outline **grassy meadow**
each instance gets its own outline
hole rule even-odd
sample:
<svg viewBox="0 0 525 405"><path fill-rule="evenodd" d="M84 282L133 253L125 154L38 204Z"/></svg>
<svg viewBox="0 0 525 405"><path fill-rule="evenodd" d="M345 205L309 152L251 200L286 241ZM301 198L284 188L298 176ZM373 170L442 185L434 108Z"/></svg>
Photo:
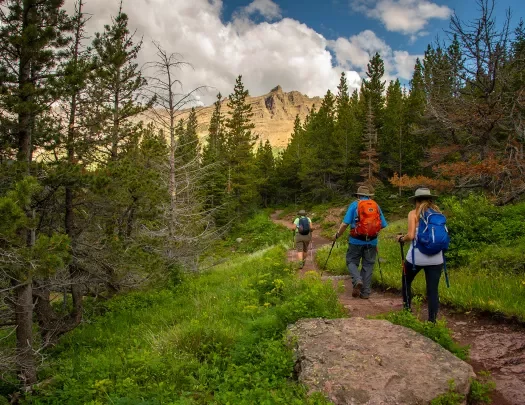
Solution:
<svg viewBox="0 0 525 405"><path fill-rule="evenodd" d="M117 297L106 304L103 313L64 337L51 354L48 364L39 375L45 382L27 402L34 404L209 404L322 404L327 402L321 395L307 396L306 389L292 379L294 362L291 350L286 347L283 338L287 325L306 317L322 317L331 318L344 316L335 291L314 273L300 280L285 262L285 248L278 246L234 259L198 276L187 276L177 288L133 293Z"/></svg>

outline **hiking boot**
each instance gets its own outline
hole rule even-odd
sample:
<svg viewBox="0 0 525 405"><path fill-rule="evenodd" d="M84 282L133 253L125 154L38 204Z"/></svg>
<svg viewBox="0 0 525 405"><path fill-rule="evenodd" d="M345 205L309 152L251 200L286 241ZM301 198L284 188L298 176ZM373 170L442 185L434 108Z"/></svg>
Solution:
<svg viewBox="0 0 525 405"><path fill-rule="evenodd" d="M352 297L357 298L359 296L360 296L361 289L363 285L362 282L357 282L355 286L353 287L352 296Z"/></svg>
<svg viewBox="0 0 525 405"><path fill-rule="evenodd" d="M361 294L360 293L359 298L364 299L369 299L370 297L369 295L365 295Z"/></svg>
<svg viewBox="0 0 525 405"><path fill-rule="evenodd" d="M302 269L304 267L305 263L305 261L299 261L299 269Z"/></svg>

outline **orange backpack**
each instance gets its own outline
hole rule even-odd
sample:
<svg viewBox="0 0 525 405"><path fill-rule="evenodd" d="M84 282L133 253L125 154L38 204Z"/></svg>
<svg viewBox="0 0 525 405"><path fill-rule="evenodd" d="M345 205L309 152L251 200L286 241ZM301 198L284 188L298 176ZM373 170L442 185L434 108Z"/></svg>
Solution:
<svg viewBox="0 0 525 405"><path fill-rule="evenodd" d="M357 239L367 241L376 239L379 233L382 228L380 212L378 204L372 200L358 200L356 226L351 231L351 236Z"/></svg>

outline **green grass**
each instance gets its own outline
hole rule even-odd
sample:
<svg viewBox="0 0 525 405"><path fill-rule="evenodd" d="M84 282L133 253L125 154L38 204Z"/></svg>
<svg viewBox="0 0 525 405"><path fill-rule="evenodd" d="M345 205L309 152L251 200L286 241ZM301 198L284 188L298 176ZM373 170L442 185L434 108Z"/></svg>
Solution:
<svg viewBox="0 0 525 405"><path fill-rule="evenodd" d="M453 306L464 311L479 310L502 315L508 317L514 317L520 321L525 321L525 275L510 271L500 265L498 268L477 266L474 261L469 265L456 268L449 268L450 283L451 287L447 289L443 276L440 283L440 299L442 303ZM383 288L393 288L400 291L402 278L400 246L395 240L395 235L399 232L406 232L406 220L401 220L390 223L380 234L379 247L384 283ZM346 240L339 240L334 249L328 263L327 271L336 274L348 274L346 269L345 256L347 245ZM424 275L420 273L413 284L413 290L415 294L426 296ZM324 265L330 246L326 246L318 251L316 260L320 265ZM380 274L377 265L372 279L375 285L381 285ZM490 250L485 252L481 249L480 254L490 255ZM484 249L495 249L487 247ZM405 245L405 255L407 250Z"/></svg>
<svg viewBox="0 0 525 405"><path fill-rule="evenodd" d="M337 298L337 294L330 285L321 282L317 274L309 274L301 280L285 264L285 248L275 247L233 260L199 276L187 277L177 289L134 293L118 297L108 303L106 313L65 336L49 358L49 364L39 377L43 380L50 379L26 402L34 404L209 404L322 404L329 403L320 395L307 396L307 389L292 379L294 363L291 351L285 345L283 336L287 326L300 318L315 317L335 318L345 316Z"/></svg>
<svg viewBox="0 0 525 405"><path fill-rule="evenodd" d="M206 268L218 262L234 257L238 257L248 253L252 253L270 246L276 245L283 242L291 244L292 238L291 232L286 228L271 221L270 216L271 210L264 210L240 222L234 226L224 240L217 242L210 251L206 252L206 256L201 262L201 267ZM241 243L235 241L239 238L243 239Z"/></svg>
<svg viewBox="0 0 525 405"><path fill-rule="evenodd" d="M451 336L451 332L446 326L445 321L439 321L435 324L431 322L421 321L414 315L410 312L406 311L397 311L375 317L375 318L388 320L394 324L407 327L427 337L439 344L444 348L462 360L467 361L469 356L469 346L462 346L455 342Z"/></svg>

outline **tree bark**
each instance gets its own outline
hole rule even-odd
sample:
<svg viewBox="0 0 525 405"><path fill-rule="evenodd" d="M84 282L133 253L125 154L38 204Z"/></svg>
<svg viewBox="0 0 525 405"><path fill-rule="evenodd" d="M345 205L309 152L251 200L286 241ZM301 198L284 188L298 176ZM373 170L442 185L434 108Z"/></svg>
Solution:
<svg viewBox="0 0 525 405"><path fill-rule="evenodd" d="M37 382L37 377L35 361L33 351L33 347L32 316L33 312L32 291L32 281L30 277L24 283L17 286L14 291L15 295L14 305L16 328L16 338L17 342L16 355L19 380L25 389L27 389Z"/></svg>
<svg viewBox="0 0 525 405"><path fill-rule="evenodd" d="M21 274L20 283L15 289L15 297L14 301L16 329L16 343L17 363L19 379L25 389L29 389L37 380L36 366L33 351L33 339L32 328L33 324L32 279L31 269L27 268L26 274ZM32 156L31 149L31 133L33 118L32 108L28 108L28 104L32 101L33 85L31 81L31 68L32 64L30 51L25 47L21 45L18 78L18 85L20 102L23 106L18 114L18 143L17 160L26 165L27 175L29 175ZM34 5L32 1L23 1L22 31L27 30L30 24L30 20ZM22 231L25 235L28 247L32 246L33 240L30 228ZM31 217L30 210L26 208L27 215Z"/></svg>

